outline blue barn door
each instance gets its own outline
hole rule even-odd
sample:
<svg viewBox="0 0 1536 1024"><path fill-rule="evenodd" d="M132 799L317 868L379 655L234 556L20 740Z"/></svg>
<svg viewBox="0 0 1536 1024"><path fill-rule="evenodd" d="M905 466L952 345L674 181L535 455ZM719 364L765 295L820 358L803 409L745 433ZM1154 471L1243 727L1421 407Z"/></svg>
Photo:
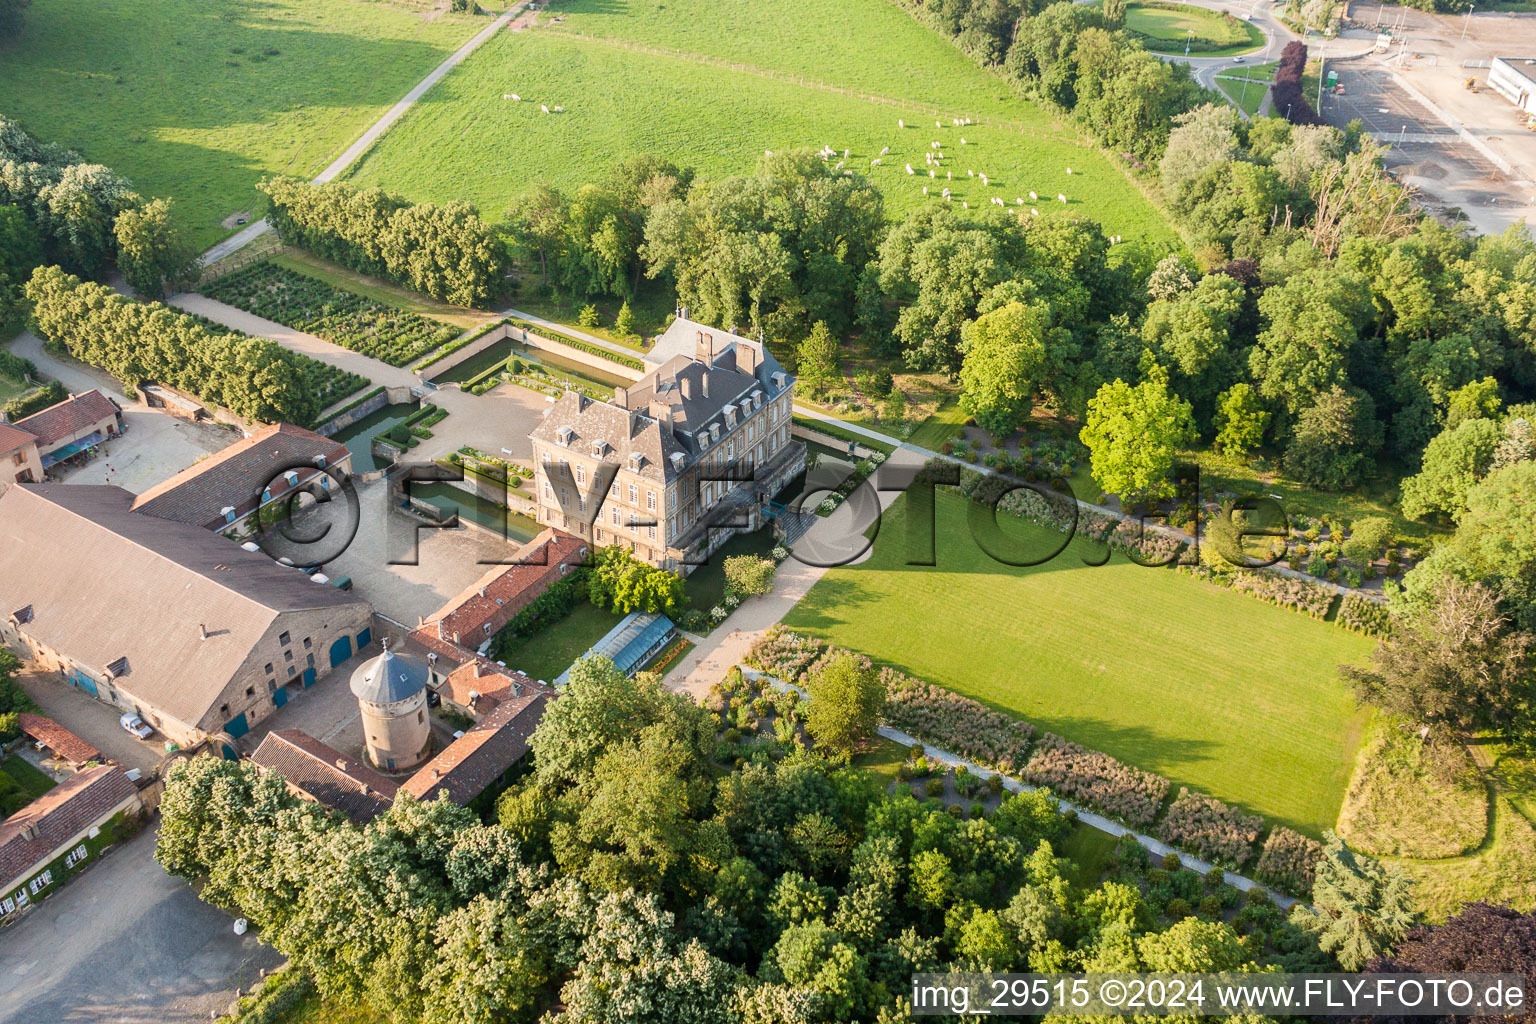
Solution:
<svg viewBox="0 0 1536 1024"><path fill-rule="evenodd" d="M280 708L286 704L288 700L288 694L285 686L279 686L273 693L275 706Z"/></svg>
<svg viewBox="0 0 1536 1024"><path fill-rule="evenodd" d="M96 681L91 677L78 669L73 669L69 677L69 683L85 691L94 697L99 696Z"/></svg>
<svg viewBox="0 0 1536 1024"><path fill-rule="evenodd" d="M351 656L351 638L347 636L341 636L331 646L329 654L330 666L335 669Z"/></svg>
<svg viewBox="0 0 1536 1024"><path fill-rule="evenodd" d="M246 734L250 730L245 712L237 716L225 724L223 731L233 738L238 738Z"/></svg>
<svg viewBox="0 0 1536 1024"><path fill-rule="evenodd" d="M313 666L306 669L302 675L303 685L306 689L311 686L316 682L316 670Z"/></svg>
<svg viewBox="0 0 1536 1024"><path fill-rule="evenodd" d="M366 628L358 634L356 640L358 649L361 650L367 646L371 639L371 628Z"/></svg>
<svg viewBox="0 0 1536 1024"><path fill-rule="evenodd" d="M223 759L229 761L239 761L239 751L229 744L221 744L220 753Z"/></svg>

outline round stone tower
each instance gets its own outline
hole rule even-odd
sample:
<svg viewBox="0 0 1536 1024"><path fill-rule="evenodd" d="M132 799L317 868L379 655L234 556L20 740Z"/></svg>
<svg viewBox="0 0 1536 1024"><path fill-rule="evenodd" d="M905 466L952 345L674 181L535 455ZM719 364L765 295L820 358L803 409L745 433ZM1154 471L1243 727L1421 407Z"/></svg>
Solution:
<svg viewBox="0 0 1536 1024"><path fill-rule="evenodd" d="M431 726L427 708L427 688L430 677L428 665L413 657L390 651L386 640L384 652L358 667L351 677L350 688L359 701L368 757L378 768L388 771L406 771L422 763L430 752Z"/></svg>

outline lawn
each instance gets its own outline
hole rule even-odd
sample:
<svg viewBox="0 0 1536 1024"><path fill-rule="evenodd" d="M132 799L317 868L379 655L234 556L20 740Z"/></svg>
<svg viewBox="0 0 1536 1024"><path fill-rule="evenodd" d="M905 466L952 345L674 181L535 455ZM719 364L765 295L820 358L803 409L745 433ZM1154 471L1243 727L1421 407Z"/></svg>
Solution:
<svg viewBox="0 0 1536 1024"><path fill-rule="evenodd" d="M1250 117L1256 115L1269 88L1269 80L1237 74L1221 74L1215 79L1218 86L1234 105L1246 112Z"/></svg>
<svg viewBox="0 0 1536 1024"><path fill-rule="evenodd" d="M852 764L870 771L881 783L883 788L888 788L897 781L897 770L907 758L909 753L906 747L883 737L876 737L872 743L853 758Z"/></svg>
<svg viewBox="0 0 1536 1024"><path fill-rule="evenodd" d="M1126 15L1126 29L1133 34L1142 36L1149 50L1182 53L1191 32L1197 45L1191 53L1205 58L1244 53L1263 46L1264 38L1259 29L1243 19L1224 16L1208 9L1183 4L1163 3L1129 4ZM1208 44L1204 49L1197 46L1203 40Z"/></svg>
<svg viewBox="0 0 1536 1024"><path fill-rule="evenodd" d="M50 777L21 758L13 756L0 761L0 818L11 815L53 788L55 784Z"/></svg>
<svg viewBox="0 0 1536 1024"><path fill-rule="evenodd" d="M685 593L689 607L706 612L723 601L726 587L724 564L726 558L744 554L768 556L776 543L771 529L766 527L752 533L735 535L728 540L701 565L695 568L685 579Z"/></svg>
<svg viewBox="0 0 1536 1024"><path fill-rule="evenodd" d="M1477 849L1486 838L1489 822L1489 796L1483 780L1460 743L1425 744L1415 732L1378 720L1362 748L1358 768L1341 811L1338 831L1351 847L1376 856L1393 855L1429 859L1457 857Z"/></svg>
<svg viewBox="0 0 1536 1024"><path fill-rule="evenodd" d="M849 149L848 166L867 174L883 191L892 215L929 201L946 185L977 209L992 198L1068 195L1068 209L1101 219L1107 232L1176 245L1173 228L1114 163L1039 109L1015 97L1001 80L976 67L949 43L882 0L790 0L774 5L737 5L726 15L704 0L679 0L662 5L616 0L576 0L561 7L566 20L550 27L500 35L448 76L369 153L352 174L358 184L380 184L416 199L466 198L492 217L539 178L570 192L630 155L655 152L712 179L749 171L764 151L799 147ZM922 174L931 141L941 141L954 181ZM993 183L985 189L966 170L988 173ZM953 128L950 119L966 115L977 123ZM565 112L544 114L540 107L559 105ZM886 146L882 167L870 166Z"/></svg>
<svg viewBox="0 0 1536 1024"><path fill-rule="evenodd" d="M205 4L190 0L119 0L106 4L77 0L33 0L20 38L9 44L0 63L0 89L5 115L14 117L39 138L59 142L130 177L144 196L173 196L199 243L206 245L236 229L220 223L237 212L256 210L259 198L253 186L266 173L313 176L436 65L487 23L485 17L431 12L438 5L402 0L229 0Z"/></svg>
<svg viewBox="0 0 1536 1024"><path fill-rule="evenodd" d="M1173 572L1139 567L1118 554L1098 569L1081 564L1102 550L1079 538L1053 560L1032 568L1012 568L991 560L969 537L966 500L942 491L937 504L937 566L905 566L906 502L901 499L886 516L869 560L829 571L784 621L790 628L813 633L1026 719L1042 728L1316 836L1335 824L1365 717L1336 676L1339 663L1362 660L1372 643L1361 636ZM1059 544L1061 536L1005 516L1004 535L1042 554Z"/></svg>
<svg viewBox="0 0 1536 1024"><path fill-rule="evenodd" d="M584 600L565 618L540 633L524 638L495 652L497 658L506 662L507 666L532 678L551 683L620 621L623 616L600 609Z"/></svg>

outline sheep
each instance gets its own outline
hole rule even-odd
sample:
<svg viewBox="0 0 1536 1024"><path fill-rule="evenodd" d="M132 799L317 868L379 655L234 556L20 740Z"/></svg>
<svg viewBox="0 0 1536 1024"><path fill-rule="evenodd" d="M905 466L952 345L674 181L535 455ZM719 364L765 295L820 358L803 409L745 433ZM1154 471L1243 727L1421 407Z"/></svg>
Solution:
<svg viewBox="0 0 1536 1024"><path fill-rule="evenodd" d="M904 124L904 120L898 119L898 129L904 129L905 125Z"/></svg>
<svg viewBox="0 0 1536 1024"><path fill-rule="evenodd" d="M967 116L964 120L965 125L972 125L972 119Z"/></svg>
<svg viewBox="0 0 1536 1024"><path fill-rule="evenodd" d="M564 113L564 107L557 105L551 108L553 112L558 113Z"/></svg>
<svg viewBox="0 0 1536 1024"><path fill-rule="evenodd" d="M765 157L773 157L773 151L771 150L765 150Z"/></svg>
<svg viewBox="0 0 1536 1024"><path fill-rule="evenodd" d="M928 195L929 193L929 188L925 185L922 190L924 195Z"/></svg>
<svg viewBox="0 0 1536 1024"><path fill-rule="evenodd" d="M1067 166L1066 170L1066 174L1070 176L1073 173L1071 168Z"/></svg>
<svg viewBox="0 0 1536 1024"><path fill-rule="evenodd" d="M975 173L974 170L971 170L969 168L967 172L969 177L975 177Z"/></svg>
<svg viewBox="0 0 1536 1024"><path fill-rule="evenodd" d="M936 171L931 168L929 172L930 174L930 178L936 178Z"/></svg>
<svg viewBox="0 0 1536 1024"><path fill-rule="evenodd" d="M883 164L883 160L877 157L871 161L871 166L880 166Z"/></svg>
<svg viewBox="0 0 1536 1024"><path fill-rule="evenodd" d="M988 187L988 180L987 175L983 174L979 176L984 187Z"/></svg>
<svg viewBox="0 0 1536 1024"><path fill-rule="evenodd" d="M942 127L941 122L940 120L936 119L935 122L935 127L938 128Z"/></svg>
<svg viewBox="0 0 1536 1024"><path fill-rule="evenodd" d="M1035 208L1031 208L1031 212L1032 216L1039 217L1039 211Z"/></svg>
<svg viewBox="0 0 1536 1024"><path fill-rule="evenodd" d="M846 148L843 151L842 155L845 160L849 157L850 150Z"/></svg>
<svg viewBox="0 0 1536 1024"><path fill-rule="evenodd" d="M967 144L965 138L961 136L960 140L960 144L963 146Z"/></svg>
<svg viewBox="0 0 1536 1024"><path fill-rule="evenodd" d="M947 180L953 180L953 172L946 171Z"/></svg>
<svg viewBox="0 0 1536 1024"><path fill-rule="evenodd" d="M913 166L908 162L905 166L906 174L910 175L914 174Z"/></svg>
<svg viewBox="0 0 1536 1024"><path fill-rule="evenodd" d="M968 202L966 201L962 201L962 205L964 209L968 209Z"/></svg>
<svg viewBox="0 0 1536 1024"><path fill-rule="evenodd" d="M1063 193L1058 193L1057 200L1064 204L1067 202L1067 198Z"/></svg>
<svg viewBox="0 0 1536 1024"><path fill-rule="evenodd" d="M884 146L880 152L881 157L888 154L890 150L890 146Z"/></svg>
<svg viewBox="0 0 1536 1024"><path fill-rule="evenodd" d="M1015 198L1016 205L1023 206L1023 200L1020 196Z"/></svg>
<svg viewBox="0 0 1536 1024"><path fill-rule="evenodd" d="M549 107L546 105L541 105L541 111L546 114L550 113Z"/></svg>
<svg viewBox="0 0 1536 1024"><path fill-rule="evenodd" d="M933 141L931 144L931 148L935 150L939 149L940 143L937 141Z"/></svg>
<svg viewBox="0 0 1536 1024"><path fill-rule="evenodd" d="M840 161L835 165L834 170L841 170L844 166L844 161Z"/></svg>
<svg viewBox="0 0 1536 1024"><path fill-rule="evenodd" d="M1033 201L1038 201L1038 194L1033 190L1029 192L1030 199Z"/></svg>

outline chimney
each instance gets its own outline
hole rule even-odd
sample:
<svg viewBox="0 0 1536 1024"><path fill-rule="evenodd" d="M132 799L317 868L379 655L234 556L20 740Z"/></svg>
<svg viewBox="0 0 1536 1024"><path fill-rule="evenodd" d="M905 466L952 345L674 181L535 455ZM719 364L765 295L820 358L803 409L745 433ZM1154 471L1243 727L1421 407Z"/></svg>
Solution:
<svg viewBox="0 0 1536 1024"><path fill-rule="evenodd" d="M709 374L707 370L700 374L700 387L702 398L709 398Z"/></svg>
<svg viewBox="0 0 1536 1024"><path fill-rule="evenodd" d="M39 835L39 831L35 822L29 821L22 823L20 833L25 840L31 841L37 839Z"/></svg>
<svg viewBox="0 0 1536 1024"><path fill-rule="evenodd" d="M628 398L626 389L621 386L615 386L614 393L613 404L621 408L627 409L628 405L627 398Z"/></svg>
<svg viewBox="0 0 1536 1024"><path fill-rule="evenodd" d="M347 763L345 759L341 758L337 758L334 762L336 768L344 772L347 770Z"/></svg>
<svg viewBox="0 0 1536 1024"><path fill-rule="evenodd" d="M648 408L648 415L656 420L666 434L671 434L673 430L671 407L667 403L652 401Z"/></svg>
<svg viewBox="0 0 1536 1024"><path fill-rule="evenodd" d="M681 393L685 400L692 398L692 383L690 379L686 377L680 377L679 380Z"/></svg>
<svg viewBox="0 0 1536 1024"><path fill-rule="evenodd" d="M735 345L736 353L737 368L742 372L753 376L761 362L761 353L751 344L739 343Z"/></svg>

